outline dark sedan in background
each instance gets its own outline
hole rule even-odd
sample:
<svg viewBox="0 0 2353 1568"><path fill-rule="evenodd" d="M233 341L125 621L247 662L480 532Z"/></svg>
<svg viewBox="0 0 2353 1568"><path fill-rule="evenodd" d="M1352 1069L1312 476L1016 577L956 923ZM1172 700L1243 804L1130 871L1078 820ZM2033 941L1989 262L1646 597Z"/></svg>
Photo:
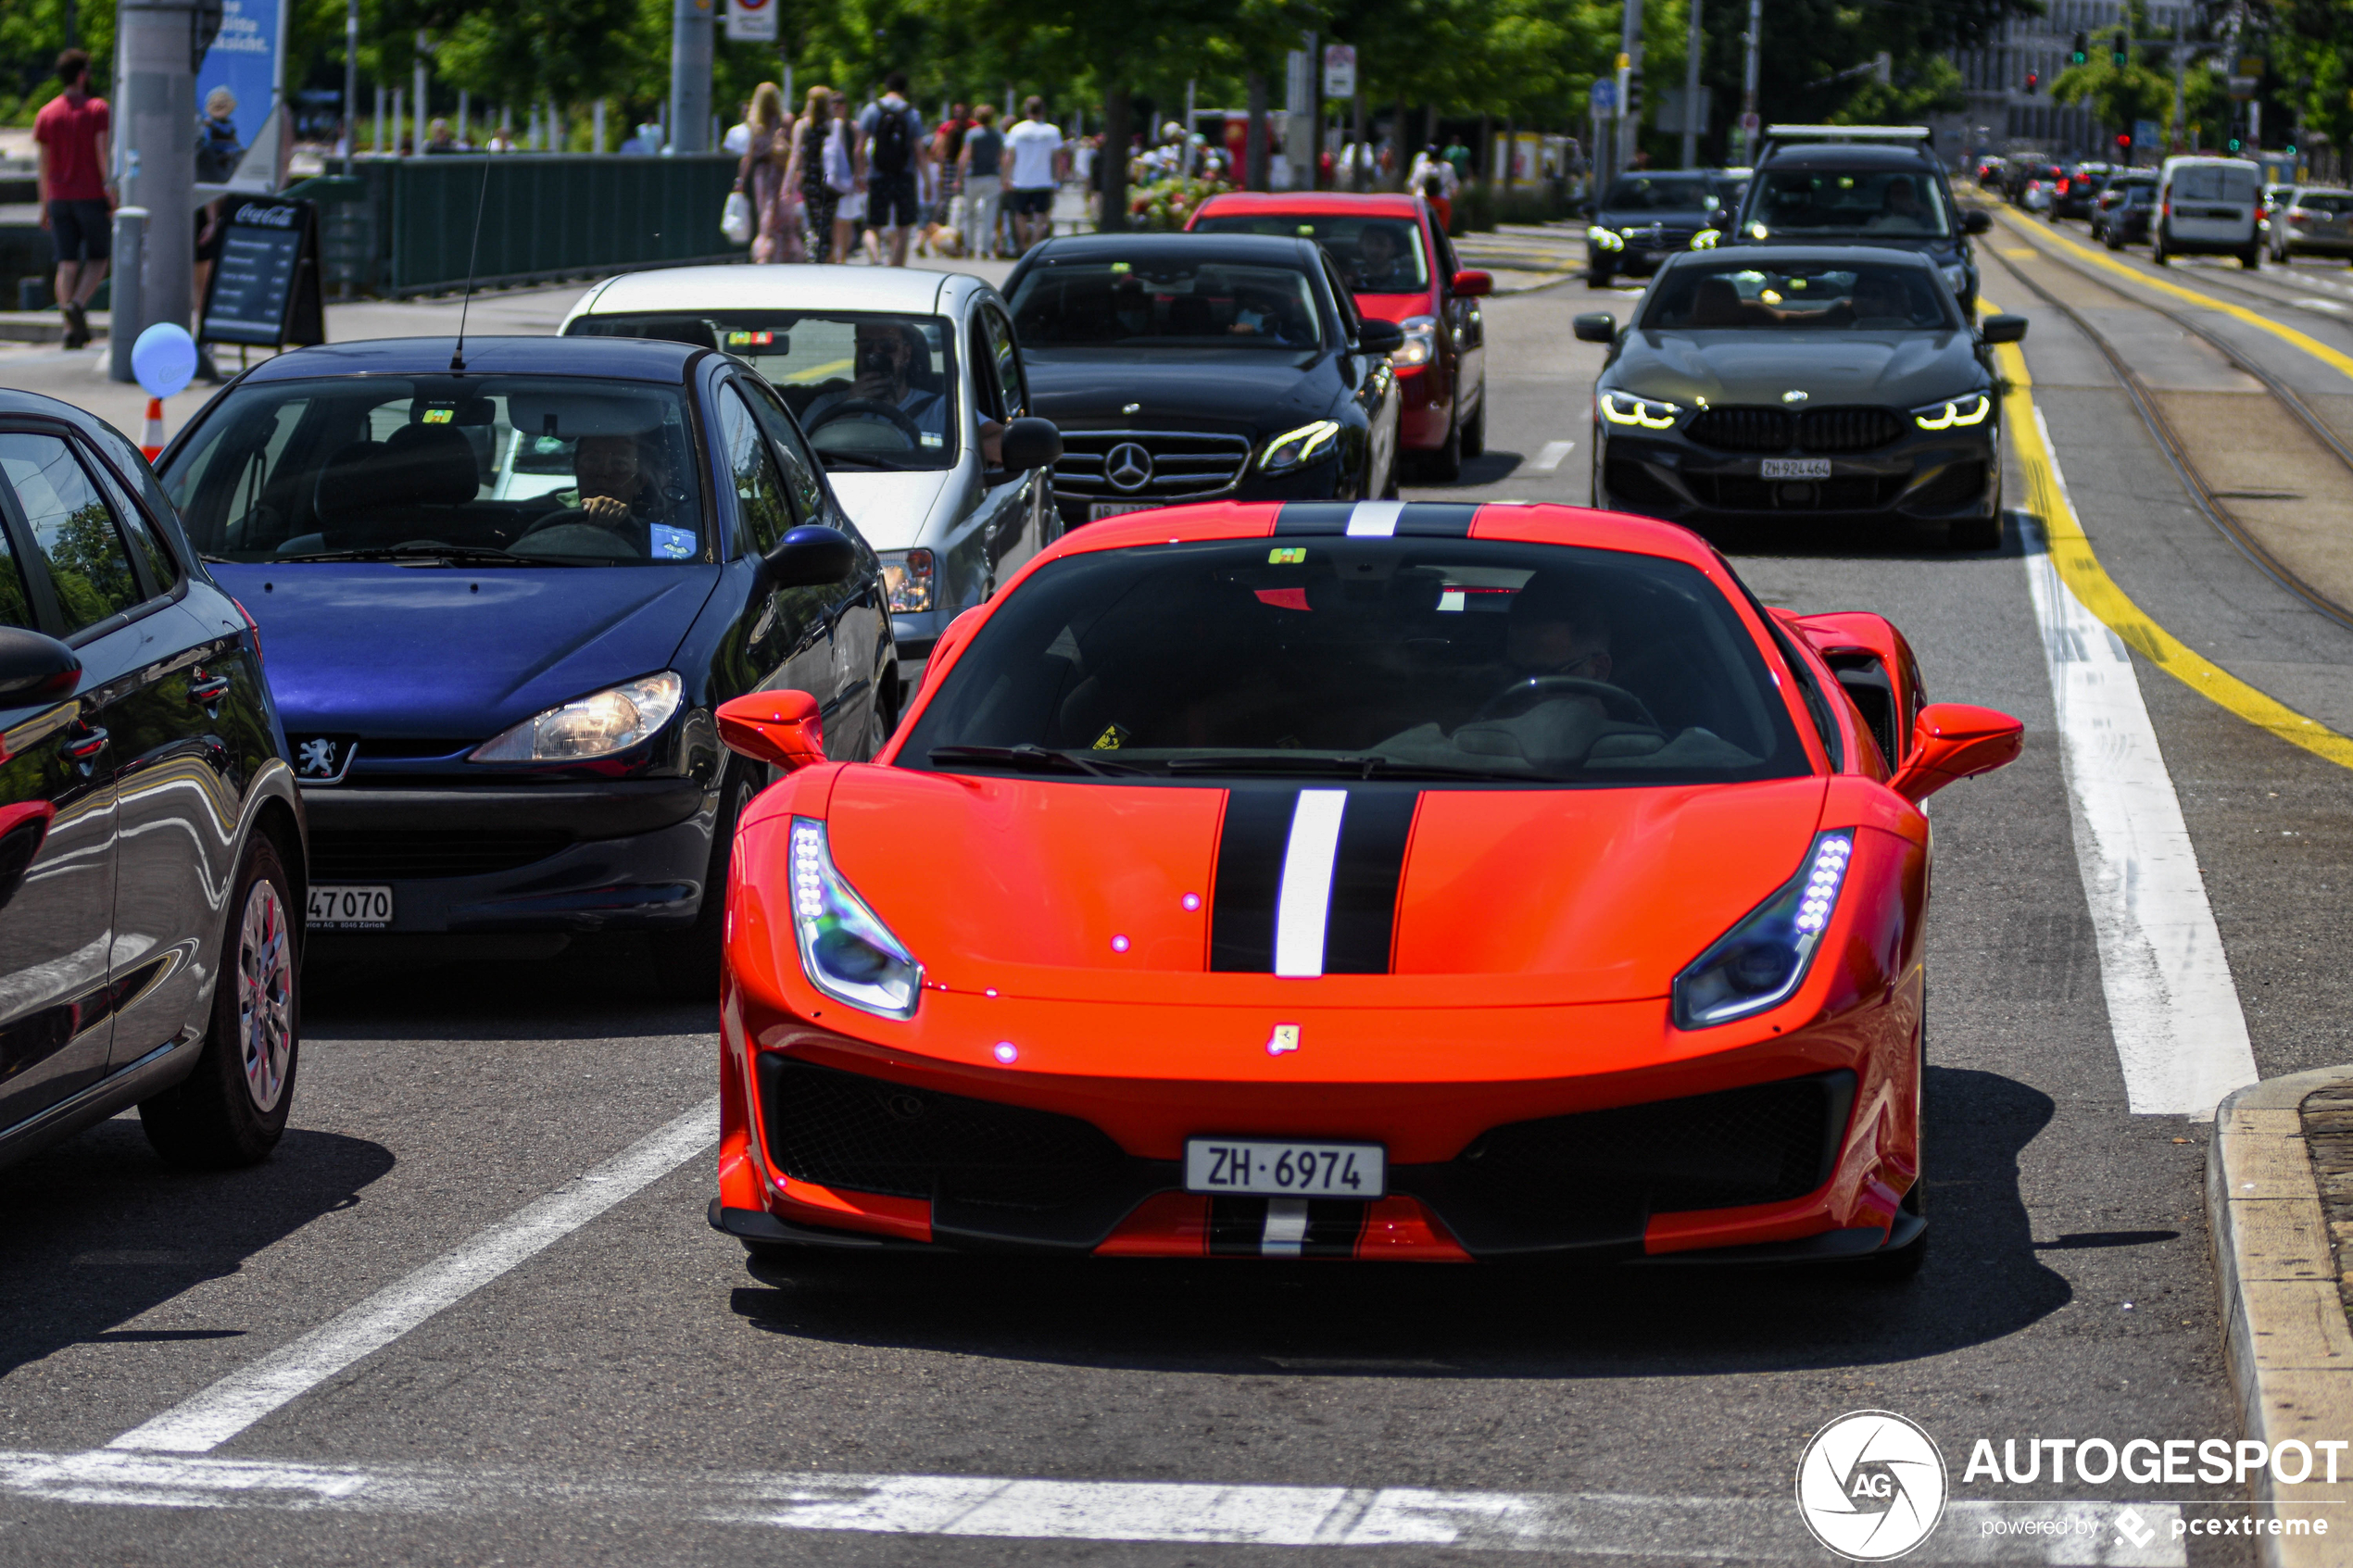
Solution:
<svg viewBox="0 0 2353 1568"><path fill-rule="evenodd" d="M1396 488L1401 392L1388 357L1406 341L1396 323L1363 317L1329 256L1311 240L1240 234L1088 235L1051 240L1029 251L1006 282L1035 412L1060 427L1063 448L1052 483L1066 527L1146 508L1204 500L1361 500L1393 496Z"/></svg>
<svg viewBox="0 0 2353 1568"><path fill-rule="evenodd" d="M301 912L306 862L302 810L251 621L194 556L146 463L121 435L94 417L47 397L0 390L0 1164L137 1105L150 1143L174 1164L227 1167L262 1160L277 1142L288 1120L297 1066Z"/></svg>
<svg viewBox="0 0 2353 1568"><path fill-rule="evenodd" d="M1693 253L1667 264L1622 332L1606 313L1578 318L1577 336L1612 345L1595 390L1592 504L1700 527L1767 518L1781 521L1853 518L1943 523L1953 548L1994 548L2001 539L2000 414L1996 381L1986 345L2023 337L2023 318L1995 316L1973 332L1927 257L1882 249L1787 246Z"/></svg>
<svg viewBox="0 0 2353 1568"><path fill-rule="evenodd" d="M2147 243L2150 220L2155 211L2158 182L2154 171L2111 176L2094 199L2089 219L2091 236L2111 250L2120 250L2128 245Z"/></svg>
<svg viewBox="0 0 2353 1568"><path fill-rule="evenodd" d="M307 347L269 360L231 383L161 456L160 473L194 542L258 621L313 831L309 923L359 955L533 956L583 934L635 930L650 935L659 978L682 996L715 994L723 889L734 820L764 777L720 746L711 710L754 689L794 688L817 697L831 756L870 757L895 722L896 658L875 557L858 537L774 388L736 358L676 342L585 337L450 340L417 339Z"/></svg>
<svg viewBox="0 0 2353 1568"><path fill-rule="evenodd" d="M1968 320L1974 317L1980 275L1969 237L1990 229L1990 214L1959 208L1925 129L1906 127L1775 127L1736 220L1721 242L1724 245L1867 245L1919 254L1931 260Z"/></svg>
<svg viewBox="0 0 2353 1568"><path fill-rule="evenodd" d="M1614 180L1592 211L1585 235L1588 261L1587 284L1595 289L1611 286L1619 275L1650 276L1667 257L1685 251L1703 230L1713 228L1738 198L1739 182L1704 169L1627 173Z"/></svg>

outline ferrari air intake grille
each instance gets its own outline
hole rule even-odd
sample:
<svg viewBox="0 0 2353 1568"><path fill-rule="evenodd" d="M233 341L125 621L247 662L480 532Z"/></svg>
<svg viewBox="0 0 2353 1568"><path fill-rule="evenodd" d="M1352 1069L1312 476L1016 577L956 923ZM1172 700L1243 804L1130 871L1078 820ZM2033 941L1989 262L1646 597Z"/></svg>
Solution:
<svg viewBox="0 0 2353 1568"><path fill-rule="evenodd" d="M872 1193L1030 1209L1051 1209L1088 1196L1116 1176L1126 1157L1100 1129L1076 1118L903 1085L765 1053L760 1060L765 1147L771 1162L791 1178Z"/></svg>
<svg viewBox="0 0 2353 1568"><path fill-rule="evenodd" d="M1459 1159L1491 1201L1523 1207L1570 1207L1602 1196L1640 1191L1652 1213L1764 1204L1803 1198L1830 1178L1854 1092L1855 1075L1843 1071L1695 1097L1507 1124L1484 1133Z"/></svg>
<svg viewBox="0 0 2353 1568"><path fill-rule="evenodd" d="M1815 409L1803 414L1798 420L1797 444L1806 452L1826 454L1870 451L1892 444L1903 435L1903 419L1894 411L1881 408L1856 407Z"/></svg>
<svg viewBox="0 0 2353 1568"><path fill-rule="evenodd" d="M1164 503L1197 499L1227 490L1237 483L1252 454L1252 443L1241 435L1175 432L1063 432L1063 455L1054 465L1052 485L1057 494L1100 500Z"/></svg>
<svg viewBox="0 0 2353 1568"><path fill-rule="evenodd" d="M440 831L321 829L311 833L309 875L314 883L361 883L469 877L521 869L572 846L573 835L560 830L522 831Z"/></svg>
<svg viewBox="0 0 2353 1568"><path fill-rule="evenodd" d="M1693 417L1685 430L1689 440L1718 450L1777 453L1787 451L1793 445L1793 420L1786 410L1769 408L1730 406L1705 408Z"/></svg>

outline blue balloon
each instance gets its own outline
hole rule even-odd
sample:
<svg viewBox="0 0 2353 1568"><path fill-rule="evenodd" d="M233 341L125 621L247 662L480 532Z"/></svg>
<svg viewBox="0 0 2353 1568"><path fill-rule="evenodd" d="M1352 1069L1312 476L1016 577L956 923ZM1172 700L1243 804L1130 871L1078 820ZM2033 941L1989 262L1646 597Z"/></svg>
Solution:
<svg viewBox="0 0 2353 1568"><path fill-rule="evenodd" d="M137 383L151 397L169 398L184 389L194 378L197 362L197 347L188 331L173 322L158 322L145 329L134 344L131 360Z"/></svg>

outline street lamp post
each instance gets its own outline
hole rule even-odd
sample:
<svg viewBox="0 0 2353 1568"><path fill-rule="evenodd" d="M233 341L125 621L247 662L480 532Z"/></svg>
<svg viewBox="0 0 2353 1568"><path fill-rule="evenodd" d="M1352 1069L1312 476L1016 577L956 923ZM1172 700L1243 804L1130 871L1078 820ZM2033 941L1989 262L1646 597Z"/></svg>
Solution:
<svg viewBox="0 0 2353 1568"><path fill-rule="evenodd" d="M674 0L670 104L671 150L679 154L710 151L711 98L714 45L713 0Z"/></svg>
<svg viewBox="0 0 2353 1568"><path fill-rule="evenodd" d="M147 219L134 320L119 310L111 315L110 336L133 338L154 322L192 323L193 306L195 71L220 24L220 5L200 0L118 0L117 40L122 83L117 120L121 132L121 202L126 207L144 209Z"/></svg>
<svg viewBox="0 0 2353 1568"><path fill-rule="evenodd" d="M1744 39L1743 106L1742 126L1743 164L1753 166L1755 160L1758 91L1759 83L1762 17L1762 0L1749 0L1748 25Z"/></svg>
<svg viewBox="0 0 2353 1568"><path fill-rule="evenodd" d="M1702 38L1702 0L1690 0L1687 36L1687 52L1684 94L1684 121L1680 152L1680 168L1690 169L1697 166L1697 143L1701 120L1699 93Z"/></svg>

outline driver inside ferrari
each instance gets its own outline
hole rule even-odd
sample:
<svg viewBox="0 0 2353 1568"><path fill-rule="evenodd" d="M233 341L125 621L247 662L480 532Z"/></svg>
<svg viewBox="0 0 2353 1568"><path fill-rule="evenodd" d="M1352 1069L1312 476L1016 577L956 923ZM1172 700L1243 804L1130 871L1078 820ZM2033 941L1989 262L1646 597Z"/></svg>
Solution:
<svg viewBox="0 0 2353 1568"><path fill-rule="evenodd" d="M802 416L803 426L812 432L834 420L864 417L898 425L887 411L895 410L925 445L938 446L945 442L951 411L947 394L913 385L913 369L919 359L927 360L929 351L916 329L893 321L861 320L854 329L855 378L849 386L825 393L812 402ZM986 462L992 468L1000 464L1002 424L979 416L975 410L974 431Z"/></svg>

